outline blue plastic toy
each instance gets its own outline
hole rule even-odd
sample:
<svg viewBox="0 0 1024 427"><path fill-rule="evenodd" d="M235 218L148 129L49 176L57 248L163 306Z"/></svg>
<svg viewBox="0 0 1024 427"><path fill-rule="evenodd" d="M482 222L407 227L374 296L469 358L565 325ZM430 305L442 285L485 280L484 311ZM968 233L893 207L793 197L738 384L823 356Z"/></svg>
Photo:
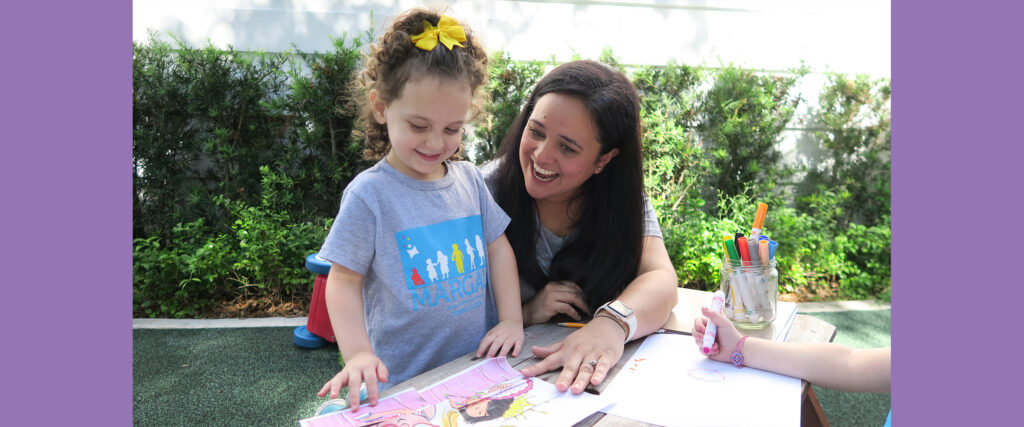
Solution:
<svg viewBox="0 0 1024 427"><path fill-rule="evenodd" d="M314 349L319 348L325 345L327 341L324 339L308 331L306 325L296 327L293 331L293 341L297 346L309 349Z"/></svg>
<svg viewBox="0 0 1024 427"><path fill-rule="evenodd" d="M349 407L348 399L338 398L329 400L321 404L314 413L314 416L324 415L329 413L341 411ZM366 400L367 396L366 386L364 382L360 388L360 401Z"/></svg>
<svg viewBox="0 0 1024 427"><path fill-rule="evenodd" d="M296 327L293 332L293 342L300 347L310 349L319 348L326 345L328 341L334 342L333 332L327 311L323 293L326 285L326 279L331 267L331 263L318 257L316 252L305 257L305 268L311 272L317 275L314 284L313 296L311 301L310 310L306 325Z"/></svg>

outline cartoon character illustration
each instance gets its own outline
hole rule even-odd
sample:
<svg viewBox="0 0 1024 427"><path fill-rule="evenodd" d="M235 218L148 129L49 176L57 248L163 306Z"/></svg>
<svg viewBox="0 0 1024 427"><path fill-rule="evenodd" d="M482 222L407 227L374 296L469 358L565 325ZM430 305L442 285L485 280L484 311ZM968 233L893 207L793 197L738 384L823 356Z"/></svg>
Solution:
<svg viewBox="0 0 1024 427"><path fill-rule="evenodd" d="M442 253L439 249L437 252L437 263L440 267L441 277L443 279L449 277L449 268L448 266L449 258Z"/></svg>
<svg viewBox="0 0 1024 427"><path fill-rule="evenodd" d="M432 259L428 258L426 261L427 265L428 275L432 283L438 280L438 274L436 268L434 267L438 265L434 263Z"/></svg>
<svg viewBox="0 0 1024 427"><path fill-rule="evenodd" d="M484 247L483 242L480 235L475 235L475 239L477 250L477 254L480 259L480 266L482 267L484 264L486 251Z"/></svg>
<svg viewBox="0 0 1024 427"><path fill-rule="evenodd" d="M471 423L502 418L507 419L523 412L522 406L526 404L525 400L516 403L517 398L524 395L533 388L532 378L521 378L494 385L488 390L476 393L470 396L449 396L449 404L452 408L457 409L464 420Z"/></svg>
<svg viewBox="0 0 1024 427"><path fill-rule="evenodd" d="M416 268L412 268L412 272L411 279L412 281L414 286L420 286L425 285L425 281L422 278L418 272Z"/></svg>
<svg viewBox="0 0 1024 427"><path fill-rule="evenodd" d="M466 249L466 253L468 253L470 258L471 263L471 267L472 269L476 269L474 249L472 245L470 243L468 239L464 239L464 241Z"/></svg>
<svg viewBox="0 0 1024 427"><path fill-rule="evenodd" d="M494 420L500 418L506 418L505 413L509 410L515 398L507 398L505 399L483 399L459 408L459 412L463 419L471 424L482 421Z"/></svg>
<svg viewBox="0 0 1024 427"><path fill-rule="evenodd" d="M464 273L464 257L463 253L459 250L457 242L451 246L453 250L451 259L456 263L456 267L459 274Z"/></svg>

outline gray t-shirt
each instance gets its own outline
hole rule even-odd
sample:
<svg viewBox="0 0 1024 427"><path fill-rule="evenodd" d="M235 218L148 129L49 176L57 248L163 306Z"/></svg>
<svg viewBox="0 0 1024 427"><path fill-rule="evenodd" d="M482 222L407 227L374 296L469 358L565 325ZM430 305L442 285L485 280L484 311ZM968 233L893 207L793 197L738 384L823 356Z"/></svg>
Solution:
<svg viewBox="0 0 1024 427"><path fill-rule="evenodd" d="M489 281L486 245L501 237L510 219L494 201L486 188L480 171L469 162L446 162L447 174L438 181L422 181L407 177L382 160L354 178L344 191L337 217L318 255L364 275L362 290L364 317L373 351L388 367L389 381L381 386L385 389L475 350L485 333L496 324L497 316Z"/></svg>
<svg viewBox="0 0 1024 427"><path fill-rule="evenodd" d="M560 237L548 229L535 217L541 236L537 241L536 250L536 259L541 270L546 274L554 255L561 249L567 240L572 238L574 233L564 237ZM648 197L644 194L644 207L643 236L651 236L663 238L655 211ZM480 166L487 186L492 195L496 195L496 185L498 160L487 162ZM533 287L521 279L520 284L520 292L522 304L534 298L536 292Z"/></svg>

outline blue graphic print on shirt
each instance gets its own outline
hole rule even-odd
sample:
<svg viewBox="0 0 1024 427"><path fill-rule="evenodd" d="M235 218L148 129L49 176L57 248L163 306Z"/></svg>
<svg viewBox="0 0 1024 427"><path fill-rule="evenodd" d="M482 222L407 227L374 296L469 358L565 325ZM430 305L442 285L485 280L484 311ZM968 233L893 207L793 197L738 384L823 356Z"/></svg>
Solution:
<svg viewBox="0 0 1024 427"><path fill-rule="evenodd" d="M484 295L480 290L485 290L488 282L488 271L486 267L486 248L484 244L481 215L474 215L401 231L395 234L401 257L405 284L410 293L410 300L413 311L442 304L449 308L455 316L482 305Z"/></svg>

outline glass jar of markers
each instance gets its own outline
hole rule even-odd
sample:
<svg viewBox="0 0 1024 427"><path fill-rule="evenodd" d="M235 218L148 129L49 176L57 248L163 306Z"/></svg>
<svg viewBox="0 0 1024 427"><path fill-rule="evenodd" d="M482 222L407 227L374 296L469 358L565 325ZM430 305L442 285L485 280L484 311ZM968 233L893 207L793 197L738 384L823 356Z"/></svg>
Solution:
<svg viewBox="0 0 1024 427"><path fill-rule="evenodd" d="M721 272L720 287L725 294L725 304L723 308L723 314L733 322L738 328L753 329L760 329L770 325L777 315L777 304L778 276L775 258L763 262L741 261L724 258Z"/></svg>

